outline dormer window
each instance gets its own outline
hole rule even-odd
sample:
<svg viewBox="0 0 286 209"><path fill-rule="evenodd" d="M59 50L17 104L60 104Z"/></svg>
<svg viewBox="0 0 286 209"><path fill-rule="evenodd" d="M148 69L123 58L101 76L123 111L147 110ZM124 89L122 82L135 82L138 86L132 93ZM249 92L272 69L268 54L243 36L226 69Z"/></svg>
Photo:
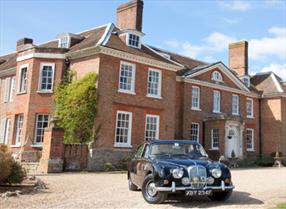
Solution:
<svg viewBox="0 0 286 209"><path fill-rule="evenodd" d="M217 71L214 71L212 74L212 80L220 82L224 81L223 80L221 73Z"/></svg>
<svg viewBox="0 0 286 209"><path fill-rule="evenodd" d="M249 89L250 85L250 80L249 76L244 76L242 79L243 82Z"/></svg>
<svg viewBox="0 0 286 209"><path fill-rule="evenodd" d="M59 46L57 47L62 48L69 48L70 42L70 37L68 36L64 36L60 38L59 41Z"/></svg>
<svg viewBox="0 0 286 209"><path fill-rule="evenodd" d="M140 48L141 43L140 42L140 36L133 34L128 34L128 40L127 42L129 46L137 48Z"/></svg>

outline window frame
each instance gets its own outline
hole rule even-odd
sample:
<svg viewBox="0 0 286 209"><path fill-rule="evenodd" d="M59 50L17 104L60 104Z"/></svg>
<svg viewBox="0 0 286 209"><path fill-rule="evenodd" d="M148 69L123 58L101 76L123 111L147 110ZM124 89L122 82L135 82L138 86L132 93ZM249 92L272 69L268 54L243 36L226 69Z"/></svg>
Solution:
<svg viewBox="0 0 286 209"><path fill-rule="evenodd" d="M254 118L254 103L252 98L247 98L246 101L246 114L247 118ZM248 110L248 104L249 100L251 103L251 115L247 114L249 113Z"/></svg>
<svg viewBox="0 0 286 209"><path fill-rule="evenodd" d="M162 71L157 69L151 68L148 69L147 84L147 97L158 98L162 99L160 98L162 98L161 94L162 88ZM153 72L151 71L158 73L159 73L158 89L157 90L158 94L153 94L149 93L149 82L150 72Z"/></svg>
<svg viewBox="0 0 286 209"><path fill-rule="evenodd" d="M40 63L40 70L38 86L38 93L53 93L54 80L55 74L55 63L46 63L42 62L44 63ZM45 66L52 67L52 80L51 89L45 90L47 89L42 89L42 73L43 69Z"/></svg>
<svg viewBox="0 0 286 209"><path fill-rule="evenodd" d="M192 86L192 93L191 100L192 98L191 103L191 109L194 110L201 110L200 107L200 87L196 86ZM193 91L195 89L199 90L198 91L198 96L197 100L198 98L198 104L197 102L198 106L197 104L198 107L194 107L193 104L193 102L194 96Z"/></svg>
<svg viewBox="0 0 286 209"><path fill-rule="evenodd" d="M123 93L131 94L135 95L136 94L135 91L136 75L136 64L131 63L123 61L120 61L120 65L118 81L118 92ZM121 89L120 87L120 83L122 82L120 82L122 67L122 65L127 65L132 66L132 71L131 86L131 90Z"/></svg>
<svg viewBox="0 0 286 209"><path fill-rule="evenodd" d="M6 77L4 80L4 91L3 98L3 102L6 103L10 102L10 93L11 81L11 77Z"/></svg>
<svg viewBox="0 0 286 209"><path fill-rule="evenodd" d="M130 32L126 34L126 45L130 47L141 49L141 36L137 34L133 33L130 33ZM131 34L132 35L139 37L138 38L138 46L132 45L129 43L130 39Z"/></svg>
<svg viewBox="0 0 286 209"><path fill-rule="evenodd" d="M50 115L51 114L45 113L36 113L35 127L34 134L34 139L32 147L33 146L42 146L44 138L44 130L43 133L42 137L42 142L37 142L37 138L38 122L39 121L38 116L40 115L44 116L48 116L48 123L47 128L49 125ZM46 127L44 128L42 129L45 129Z"/></svg>
<svg viewBox="0 0 286 209"><path fill-rule="evenodd" d="M2 138L3 144L8 144L8 141L10 133L11 123L11 119L9 118L3 117L5 118L1 118L0 131L3 133L0 133L0 135ZM0 144L2 144L1 142Z"/></svg>
<svg viewBox="0 0 286 209"><path fill-rule="evenodd" d="M16 115L15 116L15 133L16 131L15 136L15 146L20 146L21 144L22 139L23 135L23 131L24 119L24 114L18 114ZM19 119L22 118L20 132L21 130L21 134L19 134Z"/></svg>
<svg viewBox="0 0 286 209"><path fill-rule="evenodd" d="M152 117L157 119L156 122L156 135L154 139L159 139L160 133L160 115L150 114L146 114L145 119L145 129L144 140L147 141L148 141L146 137L147 129L147 121L148 117ZM149 129L148 131L150 131ZM152 129L151 131L153 131ZM151 140L153 140L152 138Z"/></svg>
<svg viewBox="0 0 286 209"><path fill-rule="evenodd" d="M223 82L223 76L222 75L219 71L215 70L217 71L213 71L212 74L211 78L213 81L222 82Z"/></svg>
<svg viewBox="0 0 286 209"><path fill-rule="evenodd" d="M247 128L246 131L246 135L247 139L246 144L247 151L254 151L254 129L252 128ZM251 148L248 148L248 135L249 137L248 132L249 130L251 133Z"/></svg>
<svg viewBox="0 0 286 209"><path fill-rule="evenodd" d="M12 76L10 80L10 87L9 98L9 102L13 102L14 97L15 93L16 76Z"/></svg>
<svg viewBox="0 0 286 209"><path fill-rule="evenodd" d="M132 114L133 116L132 112L122 111L118 110L117 112L116 110L116 119L115 124L116 122L115 128L114 143L114 147L121 147L130 148L132 147L131 143L132 129ZM127 142L125 143L117 142L116 140L117 136L118 122L118 115L121 114L127 114L129 115L128 128Z"/></svg>
<svg viewBox="0 0 286 209"><path fill-rule="evenodd" d="M239 115L239 95L236 94L232 94L232 115ZM236 110L238 111L234 112L234 102L233 104L234 100L234 96L235 97L238 99L236 100L237 102L236 106L237 104L237 109Z"/></svg>
<svg viewBox="0 0 286 209"><path fill-rule="evenodd" d="M214 150L219 150L219 143L220 145L219 141L220 137L219 131L220 133L219 128L212 128L211 131L211 149ZM216 148L214 145L214 130L217 130L218 132L218 145Z"/></svg>
<svg viewBox="0 0 286 209"><path fill-rule="evenodd" d="M213 113L221 113L221 92L217 90L213 90ZM215 106L216 106L215 103L215 93L219 93L217 94L218 96L218 108L216 111Z"/></svg>
<svg viewBox="0 0 286 209"><path fill-rule="evenodd" d="M200 123L194 122L192 122L191 125L191 140L198 142L200 141L200 137L199 139L200 135ZM193 125L197 125L197 131L196 140L193 140L192 138L193 136L192 131L192 127Z"/></svg>
<svg viewBox="0 0 286 209"><path fill-rule="evenodd" d="M27 93L28 83L28 76L29 64L23 64L25 65L21 65L20 68L19 76L18 81L17 94L22 94ZM26 78L25 82L26 82L25 86L25 90L22 90L22 77L23 69L26 68Z"/></svg>
<svg viewBox="0 0 286 209"><path fill-rule="evenodd" d="M62 48L66 49L70 48L70 42L71 38L68 34L67 36L62 36L62 37L58 39L58 48ZM61 46L63 42L63 39L66 38L67 47L63 47Z"/></svg>

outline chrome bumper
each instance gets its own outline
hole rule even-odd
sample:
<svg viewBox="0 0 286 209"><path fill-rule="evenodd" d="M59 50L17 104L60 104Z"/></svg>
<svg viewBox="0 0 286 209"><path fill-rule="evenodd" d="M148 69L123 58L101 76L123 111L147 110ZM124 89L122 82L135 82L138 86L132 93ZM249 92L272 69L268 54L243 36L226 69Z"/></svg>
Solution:
<svg viewBox="0 0 286 209"><path fill-rule="evenodd" d="M174 181L173 180L171 187L156 187L156 191L161 192L174 192L178 191L193 190L197 190L190 186L182 186L176 187L176 185ZM229 186L225 186L225 185L224 181L221 181L221 185L219 186L206 186L199 190L222 190L222 191L234 189L234 187L233 185Z"/></svg>

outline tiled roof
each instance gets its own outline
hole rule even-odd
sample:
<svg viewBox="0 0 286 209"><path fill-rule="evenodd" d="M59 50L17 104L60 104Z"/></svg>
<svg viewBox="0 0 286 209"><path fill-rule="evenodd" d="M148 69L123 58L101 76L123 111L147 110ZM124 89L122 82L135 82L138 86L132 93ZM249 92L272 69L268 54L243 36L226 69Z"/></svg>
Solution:
<svg viewBox="0 0 286 209"><path fill-rule="evenodd" d="M0 71L5 70L12 68L16 66L16 60L17 54L15 51L14 53L8 54L0 57Z"/></svg>
<svg viewBox="0 0 286 209"><path fill-rule="evenodd" d="M250 80L253 85L255 86L259 84L269 77L271 74L272 73L264 73L262 74L257 74L253 76L252 76Z"/></svg>

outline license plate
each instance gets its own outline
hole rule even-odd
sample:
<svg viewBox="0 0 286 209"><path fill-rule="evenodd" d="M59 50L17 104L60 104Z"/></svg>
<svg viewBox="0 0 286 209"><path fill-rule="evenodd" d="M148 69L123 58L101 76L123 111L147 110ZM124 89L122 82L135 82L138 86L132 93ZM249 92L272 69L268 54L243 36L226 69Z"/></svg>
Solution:
<svg viewBox="0 0 286 209"><path fill-rule="evenodd" d="M187 191L185 192L186 196L202 196L211 195L211 192L213 191L209 190L202 191L200 190L190 190L192 191Z"/></svg>

